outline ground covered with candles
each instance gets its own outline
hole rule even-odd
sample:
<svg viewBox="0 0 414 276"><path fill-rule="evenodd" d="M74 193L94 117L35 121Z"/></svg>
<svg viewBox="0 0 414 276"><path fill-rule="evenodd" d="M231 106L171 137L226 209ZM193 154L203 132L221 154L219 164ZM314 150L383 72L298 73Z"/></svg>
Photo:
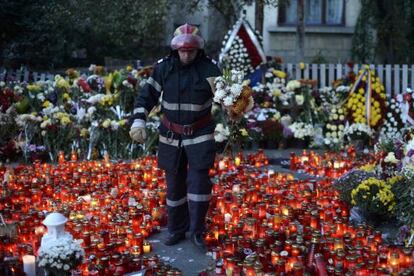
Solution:
<svg viewBox="0 0 414 276"><path fill-rule="evenodd" d="M405 246L385 241L381 232L375 226L351 218L351 208L333 182L352 169L371 162L377 158L373 153L360 156L352 151L328 154L303 153L284 156L291 159L284 165L290 170L275 170L269 163L268 156L262 151L219 158L211 172L213 183L213 195L207 220L209 225L205 240L210 250L206 256L194 253L188 241L173 247L163 247L160 241L165 233L166 217L166 203L165 181L162 171L156 169L156 157L146 157L133 162L89 161L77 161L74 155L69 161L61 157L58 164L35 164L0 168L0 178L4 180L1 187L0 212L4 220L0 229L0 275L23 275L23 255L37 255L41 239L47 229L41 224L48 212L59 212L69 219L65 229L76 239L82 240L81 246L86 251L83 261L71 274L84 275L123 275L141 270L150 275L267 275L343 275L412 275L414 263L411 241ZM298 178L296 172L302 173L302 177Z"/></svg>

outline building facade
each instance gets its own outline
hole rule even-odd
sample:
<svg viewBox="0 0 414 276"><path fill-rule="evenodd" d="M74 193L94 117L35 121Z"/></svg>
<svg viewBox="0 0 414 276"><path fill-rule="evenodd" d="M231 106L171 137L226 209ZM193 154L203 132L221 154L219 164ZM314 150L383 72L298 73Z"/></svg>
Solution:
<svg viewBox="0 0 414 276"><path fill-rule="evenodd" d="M304 0L305 4L305 58L304 62L318 62L343 63L351 58L352 38L357 20L361 7L360 0ZM264 15L263 37L265 53L269 56L279 56L283 58L284 62L300 62L296 57L296 8L297 0L290 0L290 4L287 8L282 6L276 7L266 7ZM246 8L248 21L254 26L254 4Z"/></svg>
<svg viewBox="0 0 414 276"><path fill-rule="evenodd" d="M305 4L305 58L304 62L310 63L314 62L327 63L344 63L351 58L352 38L357 20L361 7L360 0L304 0ZM266 56L279 56L287 63L302 62L296 56L296 16L297 0L289 0L289 6L265 6L263 28L263 44ZM204 37L207 41L208 51L216 56L222 45L222 41L228 30L221 14L211 9L204 8L189 15L183 15L179 9L172 12L172 16L167 24L167 33L172 34L175 27L186 22L198 25ZM246 18L253 28L255 26L255 3L242 7L246 12ZM171 35L165 40L169 43Z"/></svg>

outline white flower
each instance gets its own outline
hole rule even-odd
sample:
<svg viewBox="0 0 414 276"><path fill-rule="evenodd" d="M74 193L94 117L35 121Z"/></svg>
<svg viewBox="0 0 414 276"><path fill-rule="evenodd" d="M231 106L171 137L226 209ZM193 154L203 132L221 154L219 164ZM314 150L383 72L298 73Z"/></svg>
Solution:
<svg viewBox="0 0 414 276"><path fill-rule="evenodd" d="M222 142L228 139L228 137L230 134L229 128L227 126L225 127L224 128L223 124L219 123L218 125L217 123L214 133L214 137L216 142Z"/></svg>
<svg viewBox="0 0 414 276"><path fill-rule="evenodd" d="M238 84L234 84L230 87L230 91L233 97L235 98L239 97L239 96L241 93L243 88L242 85Z"/></svg>
<svg viewBox="0 0 414 276"><path fill-rule="evenodd" d="M117 121L113 120L111 122L111 129L113 130L117 130L119 127L119 123Z"/></svg>
<svg viewBox="0 0 414 276"><path fill-rule="evenodd" d="M294 91L296 89L301 87L301 83L298 81L296 80L292 80L288 82L286 86L286 90L289 91Z"/></svg>
<svg viewBox="0 0 414 276"><path fill-rule="evenodd" d="M96 110L96 107L92 106L88 108L87 112L90 117Z"/></svg>
<svg viewBox="0 0 414 276"><path fill-rule="evenodd" d="M232 105L234 101L233 97L229 96L226 96L223 100L224 107L225 106L230 106Z"/></svg>
<svg viewBox="0 0 414 276"><path fill-rule="evenodd" d="M66 263L63 267L64 270L68 271L70 268L71 267L67 264Z"/></svg>
<svg viewBox="0 0 414 276"><path fill-rule="evenodd" d="M94 95L90 97L85 101L92 104L95 104L99 102L103 99L105 98L105 94L97 94L95 95Z"/></svg>
<svg viewBox="0 0 414 276"><path fill-rule="evenodd" d="M214 101L218 103L221 103L221 101L226 95L226 94L225 90L221 89L215 91Z"/></svg>
<svg viewBox="0 0 414 276"><path fill-rule="evenodd" d="M399 160L397 159L396 158L394 152L389 152L387 156L385 157L384 162L389 163L397 164Z"/></svg>
<svg viewBox="0 0 414 276"><path fill-rule="evenodd" d="M91 72L95 70L96 69L96 65L95 64L91 64L89 67L89 71L91 71Z"/></svg>
<svg viewBox="0 0 414 276"><path fill-rule="evenodd" d="M44 121L40 124L40 126L43 130L44 129L49 126L52 125L51 119L48 119Z"/></svg>
<svg viewBox="0 0 414 276"><path fill-rule="evenodd" d="M295 98L296 103L299 105L303 105L304 101L304 96L302 95L296 95Z"/></svg>
<svg viewBox="0 0 414 276"><path fill-rule="evenodd" d="M296 122L292 124L289 127L293 133L295 138L302 139L303 139L307 137L313 137L315 134L313 125L309 124L306 124L302 122Z"/></svg>

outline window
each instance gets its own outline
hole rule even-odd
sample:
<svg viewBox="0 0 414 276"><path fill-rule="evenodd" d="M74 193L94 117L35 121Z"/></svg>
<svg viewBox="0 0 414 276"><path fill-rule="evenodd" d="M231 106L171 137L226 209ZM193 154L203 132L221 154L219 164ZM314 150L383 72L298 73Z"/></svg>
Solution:
<svg viewBox="0 0 414 276"><path fill-rule="evenodd" d="M304 0L305 25L344 25L344 0ZM288 4L279 7L279 16L278 20L280 25L296 25L297 19L297 0L290 0Z"/></svg>

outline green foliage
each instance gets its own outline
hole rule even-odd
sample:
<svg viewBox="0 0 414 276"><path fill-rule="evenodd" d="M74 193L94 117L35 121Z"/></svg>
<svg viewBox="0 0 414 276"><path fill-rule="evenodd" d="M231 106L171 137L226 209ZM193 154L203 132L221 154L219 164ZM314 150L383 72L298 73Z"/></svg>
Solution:
<svg viewBox="0 0 414 276"><path fill-rule="evenodd" d="M355 59L363 63L369 63L373 62L377 56L382 63L412 63L414 60L414 51L413 47L414 43L414 26L413 22L414 10L414 6L411 0L397 0L393 1L383 0L361 0L361 11L355 29L353 39L352 54Z"/></svg>
<svg viewBox="0 0 414 276"><path fill-rule="evenodd" d="M0 28L3 44L0 45L2 58L7 66L18 66L22 64L33 65L37 67L52 68L75 65L79 66L91 63L103 63L103 59L110 56L125 59L138 58L143 59L160 55L163 49L165 20L169 5L169 0L139 1L127 0L119 2L104 0L98 2L89 0L83 1L74 0L70 1L61 0L19 1L14 4L10 1L0 0L0 16L6 15L8 19L12 17L11 23ZM80 59L76 57L75 53L81 53L85 56Z"/></svg>

